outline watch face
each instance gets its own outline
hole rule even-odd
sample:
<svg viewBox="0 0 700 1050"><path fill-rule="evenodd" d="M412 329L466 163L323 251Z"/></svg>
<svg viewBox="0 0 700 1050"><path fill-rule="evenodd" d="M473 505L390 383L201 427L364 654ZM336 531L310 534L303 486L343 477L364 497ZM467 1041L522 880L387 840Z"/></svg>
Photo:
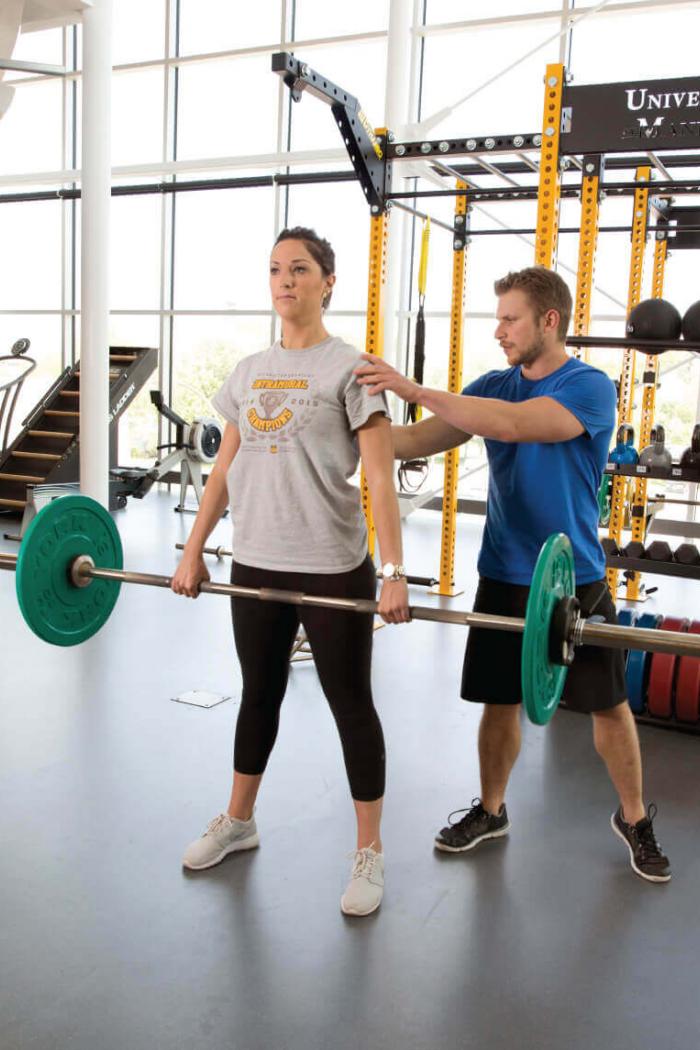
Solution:
<svg viewBox="0 0 700 1050"><path fill-rule="evenodd" d="M392 577L395 571L395 567L393 563L389 562L384 564L382 571L384 578L388 579Z"/></svg>

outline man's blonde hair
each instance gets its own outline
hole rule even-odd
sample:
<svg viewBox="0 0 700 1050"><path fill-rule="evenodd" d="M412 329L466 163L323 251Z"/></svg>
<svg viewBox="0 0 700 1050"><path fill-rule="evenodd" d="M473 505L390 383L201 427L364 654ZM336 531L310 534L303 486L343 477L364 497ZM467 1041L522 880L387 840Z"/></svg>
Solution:
<svg viewBox="0 0 700 1050"><path fill-rule="evenodd" d="M555 310L561 315L556 335L563 341L566 337L572 310L572 296L566 283L556 272L539 265L512 272L494 282L494 290L498 297L515 288L524 292L538 319L551 309Z"/></svg>

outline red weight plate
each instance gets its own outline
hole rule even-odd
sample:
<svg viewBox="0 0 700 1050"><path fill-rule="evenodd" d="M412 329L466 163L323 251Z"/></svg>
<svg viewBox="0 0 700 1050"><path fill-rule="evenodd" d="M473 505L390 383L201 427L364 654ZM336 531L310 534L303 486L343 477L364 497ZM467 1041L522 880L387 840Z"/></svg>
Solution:
<svg viewBox="0 0 700 1050"><path fill-rule="evenodd" d="M648 713L657 717L670 718L672 713L674 675L678 659L678 655L655 652L652 656L650 670L648 692ZM689 620L670 617L665 617L660 626L660 630L684 631L688 629Z"/></svg>
<svg viewBox="0 0 700 1050"><path fill-rule="evenodd" d="M679 660L675 699L675 711L677 719L682 722L695 723L700 721L700 658L689 656L682 656ZM688 629L690 633L700 634L700 621L693 621Z"/></svg>

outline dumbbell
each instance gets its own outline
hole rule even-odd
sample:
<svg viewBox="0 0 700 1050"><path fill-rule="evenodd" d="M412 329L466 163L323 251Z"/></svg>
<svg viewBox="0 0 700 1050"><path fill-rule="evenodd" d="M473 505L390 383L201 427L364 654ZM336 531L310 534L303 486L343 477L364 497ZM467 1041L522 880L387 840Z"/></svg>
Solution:
<svg viewBox="0 0 700 1050"><path fill-rule="evenodd" d="M613 538L608 537L601 539L601 545L606 556L606 558L620 556L620 550L616 542Z"/></svg>
<svg viewBox="0 0 700 1050"><path fill-rule="evenodd" d="M657 541L652 542L645 550L645 557L653 561L662 562L669 562L673 561L673 553L669 544L665 541Z"/></svg>
<svg viewBox="0 0 700 1050"><path fill-rule="evenodd" d="M674 555L674 560L678 563L691 566L695 566L700 565L700 551L697 546L691 543L682 543L676 549Z"/></svg>
<svg viewBox="0 0 700 1050"><path fill-rule="evenodd" d="M641 541L631 541L621 548L619 552L621 556L633 559L642 559L646 557L646 553L644 545Z"/></svg>
<svg viewBox="0 0 700 1050"><path fill-rule="evenodd" d="M700 424L696 424L693 429L690 447L686 448L682 454L680 461L680 466L688 468L700 469Z"/></svg>
<svg viewBox="0 0 700 1050"><path fill-rule="evenodd" d="M672 457L670 451L665 448L665 430L661 423L652 428L650 437L652 443L641 451L639 455L638 461L640 465L662 470L670 470L672 463Z"/></svg>

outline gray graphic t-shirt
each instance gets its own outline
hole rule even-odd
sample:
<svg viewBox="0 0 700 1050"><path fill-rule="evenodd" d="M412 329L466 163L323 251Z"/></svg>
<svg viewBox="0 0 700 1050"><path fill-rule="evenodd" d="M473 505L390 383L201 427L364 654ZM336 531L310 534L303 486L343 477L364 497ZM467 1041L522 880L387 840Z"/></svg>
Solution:
<svg viewBox="0 0 700 1050"><path fill-rule="evenodd" d="M377 411L390 418L384 394L371 396L356 382L353 371L361 359L358 351L335 336L305 350L285 350L279 343L242 360L211 401L214 408L240 431L241 444L229 470L227 480L233 526L233 551L236 562L272 570L329 573L351 571L363 561L367 548L366 527L358 488L348 481L357 469L359 458L358 442L353 433Z"/></svg>

